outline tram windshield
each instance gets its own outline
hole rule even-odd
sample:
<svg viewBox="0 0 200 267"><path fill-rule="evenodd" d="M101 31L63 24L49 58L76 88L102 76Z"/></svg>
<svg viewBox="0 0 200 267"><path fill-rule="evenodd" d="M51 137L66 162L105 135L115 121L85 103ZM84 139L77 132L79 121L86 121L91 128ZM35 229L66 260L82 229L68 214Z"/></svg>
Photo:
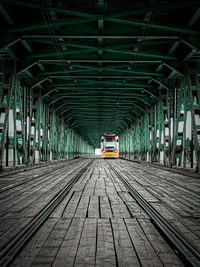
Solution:
<svg viewBox="0 0 200 267"><path fill-rule="evenodd" d="M115 138L107 138L106 137L105 142L114 142L115 140Z"/></svg>

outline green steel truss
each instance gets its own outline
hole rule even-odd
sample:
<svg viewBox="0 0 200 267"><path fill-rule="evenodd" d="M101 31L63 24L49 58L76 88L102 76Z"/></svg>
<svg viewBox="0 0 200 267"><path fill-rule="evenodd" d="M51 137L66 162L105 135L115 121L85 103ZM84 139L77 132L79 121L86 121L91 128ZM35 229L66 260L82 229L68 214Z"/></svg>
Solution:
<svg viewBox="0 0 200 267"><path fill-rule="evenodd" d="M122 157L123 157L135 160L159 163L170 167L175 166L189 169L193 169L200 173L200 91L198 69L189 69L187 74L182 81L179 88L172 84L168 90L161 90L158 103L154 107L147 109L142 117L138 115L136 122L121 133L119 137L119 149Z"/></svg>
<svg viewBox="0 0 200 267"><path fill-rule="evenodd" d="M50 106L41 98L41 89L35 88L31 88L27 86L21 86L18 76L14 78L12 93L10 91L10 87L6 86L2 81L3 99L1 106L1 133L0 131L1 142L4 142L1 161L0 163L1 167L18 165L23 164L27 164L31 165L37 163L46 162L54 160L72 158L84 156L93 153L93 149L84 138L73 129L73 127L68 125L65 121L63 116L56 113L55 107L54 105ZM6 112L9 104L9 111L7 115ZM10 119L2 120L6 116ZM6 91L5 88L9 88Z"/></svg>
<svg viewBox="0 0 200 267"><path fill-rule="evenodd" d="M82 153L91 151L91 147L100 147L100 135L108 132L119 134L121 155L128 157L155 162L170 166L174 165L191 168L199 168L199 128L198 124L199 106L200 17L199 8L199 0L187 1L135 0L122 1L86 0L78 1L70 0L66 1L12 0L0 0L0 74L3 79L1 83L2 92L11 89L12 93L7 105L0 109L1 119L10 116L14 126L13 135L9 137L9 128L5 122L0 122L1 129L0 160L3 161L3 153L6 148L6 163L12 156L14 164L53 160L53 159L74 157ZM186 132L191 123L191 133ZM4 100L1 96L2 106Z"/></svg>

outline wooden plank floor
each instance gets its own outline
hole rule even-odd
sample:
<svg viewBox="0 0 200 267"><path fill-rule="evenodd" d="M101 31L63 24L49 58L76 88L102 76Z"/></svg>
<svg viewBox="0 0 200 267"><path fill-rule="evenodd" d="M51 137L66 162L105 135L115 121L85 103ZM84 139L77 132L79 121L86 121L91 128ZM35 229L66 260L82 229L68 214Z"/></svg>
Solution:
<svg viewBox="0 0 200 267"><path fill-rule="evenodd" d="M66 266L156 266L183 266L179 259L154 226L148 216L131 197L124 186L108 167L105 160L96 159L78 182L74 185L69 194L53 212L48 219L39 230L26 245L11 264L11 266L42 266L51 266L55 267ZM132 174L131 163L120 160L111 160L118 168L122 168L123 173L130 171L128 179L132 181L141 194L143 194L148 201L158 206L164 204L158 196L162 195L158 189L155 194L148 189L155 189L146 178L141 183L140 176L143 176L143 172L135 167L138 177L131 178ZM63 185L52 180L55 190ZM26 213L32 216L31 209L25 208L24 215L26 219ZM50 199L51 194L46 194L43 200ZM13 215L15 206L11 205L10 209ZM48 191L51 192L51 186ZM48 179L43 182L47 183Z"/></svg>
<svg viewBox="0 0 200 267"><path fill-rule="evenodd" d="M115 161L112 160L112 164L116 167L141 195L165 218L200 254L200 178L194 178L171 172L158 168L119 159Z"/></svg>
<svg viewBox="0 0 200 267"><path fill-rule="evenodd" d="M44 167L40 169L34 169L24 172L10 175L0 179L0 234L1 238L0 243L0 249L4 248L7 243L28 224L39 211L43 209L56 194L69 182L76 172L90 161L89 159L84 160L80 159L78 160L70 161L65 163L61 163L56 166L55 165Z"/></svg>

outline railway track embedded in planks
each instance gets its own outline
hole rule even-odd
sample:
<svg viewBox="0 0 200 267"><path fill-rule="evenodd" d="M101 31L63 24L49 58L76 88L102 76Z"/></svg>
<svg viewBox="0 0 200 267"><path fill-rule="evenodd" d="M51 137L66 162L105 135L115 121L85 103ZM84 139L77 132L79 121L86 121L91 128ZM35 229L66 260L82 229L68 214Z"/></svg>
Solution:
<svg viewBox="0 0 200 267"><path fill-rule="evenodd" d="M131 185L120 172L116 170L109 161L105 160L109 167L126 187L130 194L133 198L143 209L150 217L162 233L176 248L179 252L181 256L186 262L183 263L187 266L189 266L200 267L200 254L181 236L163 217L144 199Z"/></svg>
<svg viewBox="0 0 200 267"><path fill-rule="evenodd" d="M12 261L16 255L23 247L32 236L40 227L47 219L49 216L69 192L70 190L73 186L81 177L86 171L91 164L92 164L94 160L92 160L81 169L69 182L46 206L40 212L23 230L23 231L16 236L0 253L0 266L4 267L9 265Z"/></svg>
<svg viewBox="0 0 200 267"><path fill-rule="evenodd" d="M22 185L28 182L34 180L32 179L37 179L42 177L47 176L47 175L52 173L52 169L45 171L45 173L40 174L34 177L29 178L25 178L19 182L16 182L10 185L2 187L0 187L0 193L4 192L17 187ZM63 165L63 162L59 163L52 165L55 166L53 170L54 173L59 172L59 173L64 170L65 171L71 168L71 166L67 166ZM12 173L8 174L7 173L6 177L12 176L14 174ZM34 169L29 169L27 170L28 172L32 170L39 169L39 167ZM43 166L40 168L46 168L49 166ZM16 173L18 174L21 172ZM25 171L22 172L25 173ZM1 176L0 179L2 178Z"/></svg>

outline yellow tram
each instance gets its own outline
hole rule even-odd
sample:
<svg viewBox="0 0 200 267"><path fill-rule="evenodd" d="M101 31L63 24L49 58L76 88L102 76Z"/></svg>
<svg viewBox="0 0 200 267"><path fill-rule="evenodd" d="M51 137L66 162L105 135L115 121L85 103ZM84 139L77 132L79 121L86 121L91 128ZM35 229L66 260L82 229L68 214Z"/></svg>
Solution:
<svg viewBox="0 0 200 267"><path fill-rule="evenodd" d="M101 156L104 158L118 158L119 156L119 143L118 136L113 134L114 135L105 135L101 137Z"/></svg>

